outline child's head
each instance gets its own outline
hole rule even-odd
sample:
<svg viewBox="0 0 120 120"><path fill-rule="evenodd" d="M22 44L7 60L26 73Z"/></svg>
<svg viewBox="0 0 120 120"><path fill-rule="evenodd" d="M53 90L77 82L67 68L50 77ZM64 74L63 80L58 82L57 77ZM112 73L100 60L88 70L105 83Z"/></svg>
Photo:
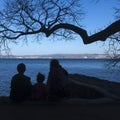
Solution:
<svg viewBox="0 0 120 120"><path fill-rule="evenodd" d="M37 82L42 83L44 81L45 77L43 74L39 73L37 75Z"/></svg>

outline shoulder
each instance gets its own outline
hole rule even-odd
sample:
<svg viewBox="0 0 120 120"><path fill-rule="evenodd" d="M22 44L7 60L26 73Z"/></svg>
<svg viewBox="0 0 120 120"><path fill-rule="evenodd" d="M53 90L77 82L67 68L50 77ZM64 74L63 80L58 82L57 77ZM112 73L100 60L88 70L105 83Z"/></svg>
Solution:
<svg viewBox="0 0 120 120"><path fill-rule="evenodd" d="M31 78L25 75L24 74L24 78L26 78L28 80L32 79Z"/></svg>
<svg viewBox="0 0 120 120"><path fill-rule="evenodd" d="M18 76L20 75L16 74L11 78L14 79L18 78Z"/></svg>

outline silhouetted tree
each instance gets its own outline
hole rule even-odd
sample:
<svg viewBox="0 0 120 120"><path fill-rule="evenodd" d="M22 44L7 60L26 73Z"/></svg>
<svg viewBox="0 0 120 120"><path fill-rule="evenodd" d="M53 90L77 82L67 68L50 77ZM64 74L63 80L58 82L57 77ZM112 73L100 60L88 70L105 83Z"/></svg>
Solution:
<svg viewBox="0 0 120 120"><path fill-rule="evenodd" d="M44 33L48 38L51 35L63 36L63 37L68 39L72 38L74 33L76 33L80 35L84 43L85 44L89 44L91 43L99 40L104 41L110 36L120 31L120 19L117 20L113 23L104 29L90 36L88 35L87 30L83 29L81 25L80 26L80 21L83 17L84 13L83 13L81 5L80 0L7 0L4 4L4 8L1 8L0 15L0 45L4 45L5 47L7 46L6 42L9 42L6 40L10 40L16 42L15 40L21 38L26 40L28 35L35 35L39 40L40 33Z"/></svg>
<svg viewBox="0 0 120 120"><path fill-rule="evenodd" d="M117 66L117 68L120 67L119 63L120 61L120 31L108 37L109 41L107 43L108 45L107 54L109 54L109 55L112 59L112 60L109 65L109 67L111 67L116 68ZM118 0L119 2L118 7L115 7L114 9L115 11L115 15L114 13L116 21L118 20L119 22L120 18L120 0ZM119 28L120 26L120 25L118 26Z"/></svg>
<svg viewBox="0 0 120 120"><path fill-rule="evenodd" d="M69 30L69 32L67 29L57 30L60 28L65 28L66 26L65 22L66 23L71 23L74 25L81 27L80 22L81 20L84 16L84 14L82 10L81 4L79 0L6 0L6 1L3 5L5 6L4 7L0 9L0 44L5 46L6 48L7 46L7 40L12 40L10 41L16 42L16 39L20 39L21 38L25 40L27 40L27 36L32 35L36 36L36 38L38 41L41 37L41 33L46 35L47 37L51 35L61 36L65 38L70 39L72 38L73 32Z"/></svg>

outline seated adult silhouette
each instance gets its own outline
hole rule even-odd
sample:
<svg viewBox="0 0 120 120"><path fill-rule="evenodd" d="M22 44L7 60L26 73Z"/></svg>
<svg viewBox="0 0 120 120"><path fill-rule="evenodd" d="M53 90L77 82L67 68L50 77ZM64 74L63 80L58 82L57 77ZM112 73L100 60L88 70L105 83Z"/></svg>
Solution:
<svg viewBox="0 0 120 120"><path fill-rule="evenodd" d="M56 59L52 59L50 63L50 69L47 82L48 96L48 100L59 100L65 96L64 92L64 88L67 82L67 80L68 72L60 65L58 60Z"/></svg>
<svg viewBox="0 0 120 120"><path fill-rule="evenodd" d="M43 83L45 79L45 76L43 74L39 73L37 75L36 81L37 79L37 83L33 85L32 94L32 99L38 101L44 102L46 100L47 96L47 92L46 85Z"/></svg>
<svg viewBox="0 0 120 120"><path fill-rule="evenodd" d="M31 95L31 91L32 85L30 79L31 78L25 75L24 74L25 70L26 72L26 67L24 63L19 63L21 64L18 64L17 68L18 74L14 75L12 78L11 83L10 98L12 100L15 102L21 102L29 99Z"/></svg>

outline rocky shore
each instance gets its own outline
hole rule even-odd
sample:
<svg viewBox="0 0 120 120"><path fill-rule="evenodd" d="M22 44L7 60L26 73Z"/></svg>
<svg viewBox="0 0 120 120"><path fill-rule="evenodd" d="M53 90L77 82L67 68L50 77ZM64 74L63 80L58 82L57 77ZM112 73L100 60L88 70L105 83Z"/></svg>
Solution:
<svg viewBox="0 0 120 120"><path fill-rule="evenodd" d="M118 83L119 82L114 82L107 80L101 79L94 77L87 76L78 74L72 74L71 73L70 78L75 79L73 80L80 82L78 83L83 83L94 86L99 87L106 90L107 91L115 95L120 97L120 82Z"/></svg>

